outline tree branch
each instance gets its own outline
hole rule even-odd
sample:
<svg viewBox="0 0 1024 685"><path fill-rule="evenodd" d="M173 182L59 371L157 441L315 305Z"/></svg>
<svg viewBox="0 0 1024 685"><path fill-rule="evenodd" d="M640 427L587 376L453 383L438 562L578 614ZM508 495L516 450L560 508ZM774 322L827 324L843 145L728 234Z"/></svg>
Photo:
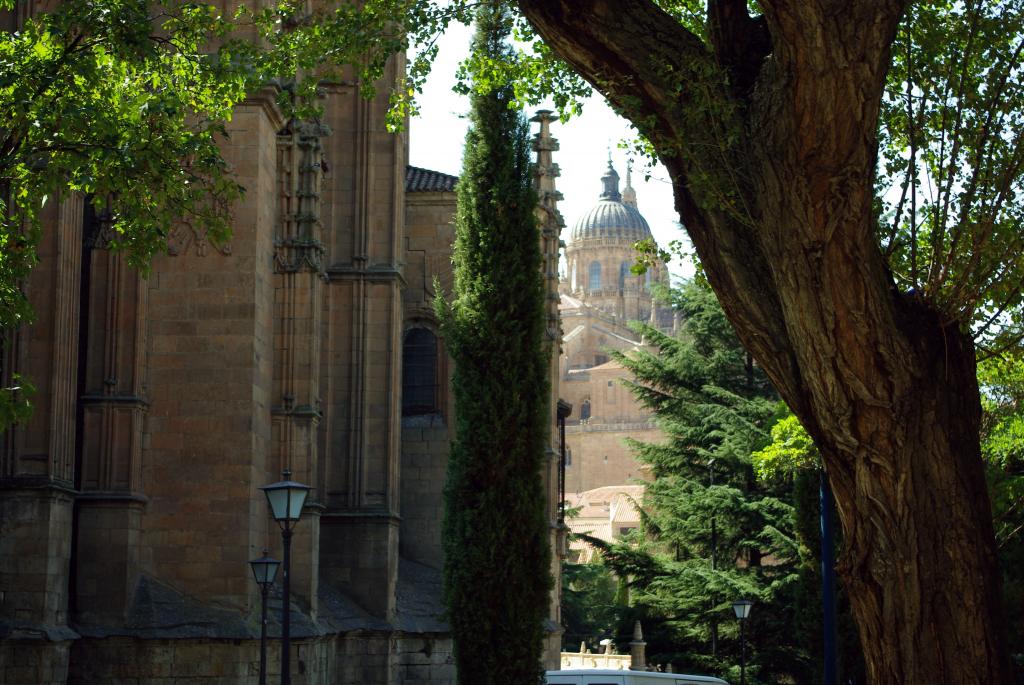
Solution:
<svg viewBox="0 0 1024 685"><path fill-rule="evenodd" d="M708 19L710 40L717 60L730 73L730 86L734 94L741 96L747 94L753 86L765 58L771 53L772 45L766 22L763 17L752 18L748 12L746 0L708 0Z"/></svg>
<svg viewBox="0 0 1024 685"><path fill-rule="evenodd" d="M790 401L799 396L795 363L781 311L770 285L770 271L757 240L757 224L749 198L749 181L744 177L742 111L745 103L730 93L728 74L703 42L648 0L626 0L610 3L594 0L581 1L519 0L521 10L547 44L606 97L618 111L628 117L651 142L672 176L676 207L711 282L745 345L752 350ZM743 20L733 17L718 27L723 40L740 32Z"/></svg>
<svg viewBox="0 0 1024 685"><path fill-rule="evenodd" d="M714 15L713 39L724 63L696 36L650 1L518 0L522 11L546 43L594 86L649 139L673 178L676 207L709 279L737 333L813 436L841 435L853 428L847 425L821 430L819 421L854 415L835 406L859 400L881 405L884 392L872 377L875 351L891 360L899 357L879 335L895 318L890 279L875 238L872 209L879 104L889 53L905 0L806 3L801 0L764 0L765 22L773 42L770 60L750 16L732 0L713 0L710 10ZM756 84L743 94L734 81L737 67ZM821 357L818 345L839 350L839 360ZM762 60L755 77L750 66L760 54ZM878 330L857 322L885 321Z"/></svg>

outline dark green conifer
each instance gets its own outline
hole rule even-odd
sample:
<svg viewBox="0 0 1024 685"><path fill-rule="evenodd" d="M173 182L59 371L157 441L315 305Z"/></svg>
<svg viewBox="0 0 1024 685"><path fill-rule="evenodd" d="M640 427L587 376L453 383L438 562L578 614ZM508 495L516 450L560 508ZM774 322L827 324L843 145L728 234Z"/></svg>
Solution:
<svg viewBox="0 0 1024 685"><path fill-rule="evenodd" d="M638 380L631 387L642 404L652 410L665 438L657 443L631 442L640 461L647 464L654 479L646 486L644 527L646 534L619 544L604 552L608 564L632 580L631 596L636 609L642 611L649 657L684 670L737 678L740 646L731 601L744 597L757 602L747 626L747 683L809 682L811 661L800 636L793 632L793 601L799 590L800 550L795 535L793 498L788 484L770 485L755 479L750 455L768 442L770 428L784 409L765 374L751 362L711 291L691 281L672 291L673 303L684 317L683 331L675 338L645 325L638 328L656 351L613 354Z"/></svg>
<svg viewBox="0 0 1024 685"><path fill-rule="evenodd" d="M438 299L437 309L449 351L455 360L454 392L458 425L448 464L443 531L445 558L445 596L454 643L460 685L536 684L543 681L541 660L551 584L550 557L542 475L548 404L547 359L543 346L543 298L539 234L534 212L536 202L530 170L528 125L520 112L509 107L514 95L510 87L486 81L487 65L505 54L512 19L495 5L484 5L478 12L474 51L475 75L462 175L459 183L456 237L454 252L455 284L451 303Z"/></svg>

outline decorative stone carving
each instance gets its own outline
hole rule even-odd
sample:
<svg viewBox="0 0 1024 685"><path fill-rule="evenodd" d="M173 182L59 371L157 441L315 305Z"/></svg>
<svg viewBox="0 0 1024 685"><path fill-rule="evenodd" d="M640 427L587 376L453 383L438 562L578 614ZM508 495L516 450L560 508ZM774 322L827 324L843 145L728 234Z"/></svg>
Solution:
<svg viewBox="0 0 1024 685"><path fill-rule="evenodd" d="M86 249L108 249L110 245L117 237L117 233L114 227L114 223L111 213L106 209L97 213L93 221L87 222L84 229L83 244Z"/></svg>
<svg viewBox="0 0 1024 685"><path fill-rule="evenodd" d="M313 239L295 238L282 239L278 238L275 242L275 250L274 257L275 271L279 273L293 273L303 271L309 271L326 276L324 266L325 247L322 242Z"/></svg>
<svg viewBox="0 0 1024 685"><path fill-rule="evenodd" d="M275 245L274 265L276 273L293 273L305 271L319 274L322 279L327 280L324 263L325 247L320 238L322 227L320 217L320 191L322 178L327 166L323 156L321 138L330 134L329 127L319 122L293 121L278 134L278 154L280 177L280 203L281 209Z"/></svg>
<svg viewBox="0 0 1024 685"><path fill-rule="evenodd" d="M177 256L187 253L191 250L195 256L204 257L210 252L211 244L205 233L187 221L181 221L171 229L167 239L167 253L171 256ZM232 254L232 248L230 243L225 243L221 245L212 245L213 249L223 255L228 256Z"/></svg>

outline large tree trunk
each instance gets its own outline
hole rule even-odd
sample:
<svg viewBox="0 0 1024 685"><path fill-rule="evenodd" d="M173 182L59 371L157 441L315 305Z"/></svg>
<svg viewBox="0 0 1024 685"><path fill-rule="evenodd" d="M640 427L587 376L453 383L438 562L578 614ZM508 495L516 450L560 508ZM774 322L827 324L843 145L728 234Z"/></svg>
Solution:
<svg viewBox="0 0 1024 685"><path fill-rule="evenodd" d="M998 570L989 505L977 441L980 413L972 345L954 326L942 327L933 313L910 300L897 308L897 324L906 337L889 358L873 360L878 384L847 405L850 414L836 422L853 444L840 446L829 440L826 458L847 540L840 570L850 594L872 680L879 683L1010 683L1000 614Z"/></svg>
<svg viewBox="0 0 1024 685"><path fill-rule="evenodd" d="M980 407L971 340L918 297L896 291L876 241L872 208L878 109L892 42L903 8L899 0L846 0L834 2L762 0L766 18L752 21L743 0L712 0L709 4L710 49L647 0L519 0L522 10L553 49L587 78L651 139L674 180L676 204L710 281L737 332L820 446L847 540L839 570L849 590L870 674L874 683L1009 683L1011 679L1000 602L995 545L979 447Z"/></svg>

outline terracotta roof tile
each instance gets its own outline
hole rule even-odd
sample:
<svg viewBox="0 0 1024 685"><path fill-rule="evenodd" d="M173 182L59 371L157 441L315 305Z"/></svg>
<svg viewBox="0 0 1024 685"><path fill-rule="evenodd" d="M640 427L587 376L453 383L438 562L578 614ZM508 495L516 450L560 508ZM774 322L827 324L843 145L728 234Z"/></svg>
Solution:
<svg viewBox="0 0 1024 685"><path fill-rule="evenodd" d="M407 192L453 192L459 177L439 172L408 165L406 169L405 188Z"/></svg>

